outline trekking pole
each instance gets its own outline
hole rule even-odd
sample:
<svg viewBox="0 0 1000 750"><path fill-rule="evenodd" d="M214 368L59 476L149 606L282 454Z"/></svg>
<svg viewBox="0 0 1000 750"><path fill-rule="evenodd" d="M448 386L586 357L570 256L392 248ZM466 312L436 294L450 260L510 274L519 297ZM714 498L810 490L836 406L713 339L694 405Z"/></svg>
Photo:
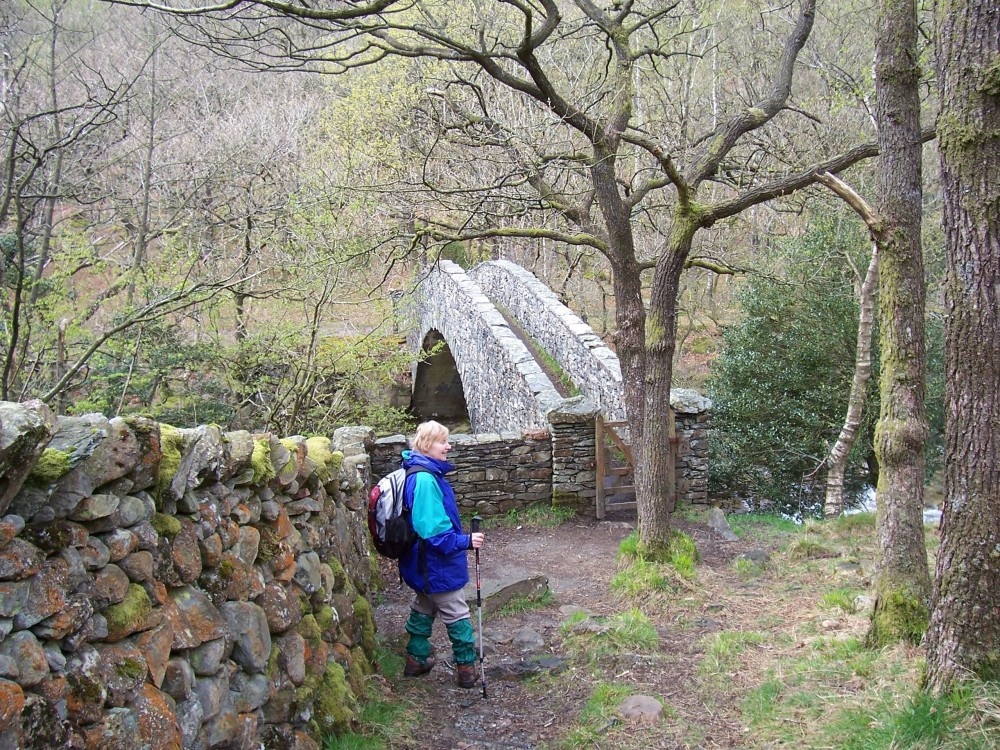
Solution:
<svg viewBox="0 0 1000 750"><path fill-rule="evenodd" d="M475 548L475 568L479 642L479 658L481 670L482 682L482 693L483 699L487 699L487 692L484 659L484 640L482 624L482 604L480 574L480 560L479 549ZM471 523L471 527L472 533L478 533L482 518L477 515L472 518Z"/></svg>

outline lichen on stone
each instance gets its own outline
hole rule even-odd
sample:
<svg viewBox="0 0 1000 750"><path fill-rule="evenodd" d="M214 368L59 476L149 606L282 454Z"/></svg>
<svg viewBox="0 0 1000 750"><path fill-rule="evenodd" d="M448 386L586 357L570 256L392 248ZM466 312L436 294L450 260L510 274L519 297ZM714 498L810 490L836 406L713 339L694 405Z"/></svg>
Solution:
<svg viewBox="0 0 1000 750"><path fill-rule="evenodd" d="M324 436L314 436L306 439L307 455L316 465L316 473L321 482L325 483L332 477L331 468L336 465L339 470L339 462L335 461L334 453L331 449L331 440Z"/></svg>
<svg viewBox="0 0 1000 750"><path fill-rule="evenodd" d="M361 645L365 652L370 658L374 658L377 647L374 614L370 604L362 595L355 598L353 606L355 618L361 623Z"/></svg>
<svg viewBox="0 0 1000 750"><path fill-rule="evenodd" d="M176 517L167 514L156 512L151 519L151 524L158 534L167 538L171 539L175 537L182 531L183 527L181 523Z"/></svg>
<svg viewBox="0 0 1000 750"><path fill-rule="evenodd" d="M125 598L122 602L111 605L104 610L104 615L107 621L109 634L115 634L123 632L131 625L147 616L152 609L152 603L142 586L132 582L128 588Z"/></svg>
<svg viewBox="0 0 1000 750"><path fill-rule="evenodd" d="M38 458L28 477L28 482L36 486L42 487L50 485L72 469L71 453L53 448L46 448Z"/></svg>
<svg viewBox="0 0 1000 750"><path fill-rule="evenodd" d="M356 698L347 681L343 667L335 662L328 662L326 670L315 691L313 703L313 717L311 722L318 733L325 734L333 733L340 734L349 728L356 715Z"/></svg>
<svg viewBox="0 0 1000 750"><path fill-rule="evenodd" d="M266 563L273 559L278 553L280 548L280 540L276 532L268 526L257 527L260 534L260 540L258 550L257 561L261 563Z"/></svg>
<svg viewBox="0 0 1000 750"><path fill-rule="evenodd" d="M254 474L253 480L255 485L263 485L267 483L277 475L276 471L271 461L271 452L269 439L256 439L254 442L254 447L251 459L251 464Z"/></svg>
<svg viewBox="0 0 1000 750"><path fill-rule="evenodd" d="M59 520L49 523L31 524L21 534L22 539L49 553L59 552L73 545L75 537L72 523L64 520Z"/></svg>
<svg viewBox="0 0 1000 750"><path fill-rule="evenodd" d="M180 466L184 444L183 437L177 429L167 424L160 424L160 433L161 459L158 470L156 486L156 497L160 498L165 490L170 486Z"/></svg>

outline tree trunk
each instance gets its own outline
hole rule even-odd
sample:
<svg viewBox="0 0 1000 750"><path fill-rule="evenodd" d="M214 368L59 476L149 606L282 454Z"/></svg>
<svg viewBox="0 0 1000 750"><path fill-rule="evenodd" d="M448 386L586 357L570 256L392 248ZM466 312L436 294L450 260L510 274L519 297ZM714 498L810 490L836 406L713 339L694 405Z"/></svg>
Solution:
<svg viewBox="0 0 1000 750"><path fill-rule="evenodd" d="M938 130L941 160L946 250L946 421L945 498L930 624L927 634L927 685L937 694L970 677L1000 679L1000 428L1000 199L1000 66L1000 13L988 3L961 3L936 6L938 80L941 103Z"/></svg>
<svg viewBox="0 0 1000 750"><path fill-rule="evenodd" d="M878 270L878 243L873 245L869 267L858 291L859 305L859 316L855 367L845 420L838 438L827 459L828 468L824 506L824 516L828 518L840 516L845 509L844 492L844 480L848 458L856 439L864 406L872 368L871 355L875 302L875 292Z"/></svg>
<svg viewBox="0 0 1000 750"><path fill-rule="evenodd" d="M153 172L153 162L156 145L157 127L157 67L158 53L154 51L150 60L150 74L149 107L146 140L141 168L141 188L138 225L135 236L126 292L127 305L131 307L134 302L136 287L136 279L144 265L150 233L150 218Z"/></svg>
<svg viewBox="0 0 1000 750"><path fill-rule="evenodd" d="M652 286L645 336L645 377L643 439L638 456L636 475L636 491L639 522L639 540L653 557L661 557L669 548L670 519L674 509L669 501L674 495L670 486L671 474L668 460L670 455L670 394L672 383L672 368L677 332L677 300L681 277L697 225L679 209L675 214L669 246L657 263Z"/></svg>
<svg viewBox="0 0 1000 750"><path fill-rule="evenodd" d="M925 354L924 331L925 286L920 241L922 201L920 107L918 90L917 17L915 0L879 0L877 11L875 74L880 157L877 179L880 259L879 264L879 313L882 339L880 389L881 407L874 448L881 469L877 489L877 540L874 583L875 605L868 635L869 644L882 645L900 640L918 643L926 628L929 609L930 585L923 520L924 454L928 432L925 404Z"/></svg>

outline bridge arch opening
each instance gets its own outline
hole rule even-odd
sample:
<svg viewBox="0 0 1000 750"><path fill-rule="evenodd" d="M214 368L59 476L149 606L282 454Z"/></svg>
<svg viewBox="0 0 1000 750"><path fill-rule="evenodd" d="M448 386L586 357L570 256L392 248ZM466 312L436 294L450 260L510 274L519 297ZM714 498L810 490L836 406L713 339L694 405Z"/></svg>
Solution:
<svg viewBox="0 0 1000 750"><path fill-rule="evenodd" d="M450 427L463 423L469 423L470 419L463 386L456 362L446 341L439 331L431 329L424 337L420 350L425 353L434 349L436 345L441 344L438 350L417 363L410 406L411 413L420 420L434 419Z"/></svg>

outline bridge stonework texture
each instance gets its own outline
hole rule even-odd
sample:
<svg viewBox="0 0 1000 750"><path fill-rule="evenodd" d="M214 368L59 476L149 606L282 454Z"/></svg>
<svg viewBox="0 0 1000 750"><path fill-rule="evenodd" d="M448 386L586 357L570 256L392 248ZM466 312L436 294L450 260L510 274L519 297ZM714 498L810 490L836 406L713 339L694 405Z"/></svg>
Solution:
<svg viewBox="0 0 1000 750"><path fill-rule="evenodd" d="M546 413L562 401L561 396L526 347L510 328L502 315L482 291L457 264L443 259L421 279L414 313L417 323L408 339L411 351L420 352L430 331L439 331L449 346L464 387L469 416L474 431L487 433L547 426ZM416 389L420 374L419 367L415 367L414 381Z"/></svg>
<svg viewBox="0 0 1000 750"><path fill-rule="evenodd" d="M524 331L551 355L582 393L592 401L608 420L624 420L626 413L622 398L622 375L619 360L592 328L560 301L556 294L527 270L509 261L501 260L482 263L470 270L469 277L478 284L488 298L505 309Z"/></svg>
<svg viewBox="0 0 1000 750"><path fill-rule="evenodd" d="M107 419L100 415L56 418L43 404L0 404L0 748L203 750L211 748L317 750L320 736L349 728L375 660L375 626L369 597L375 569L366 529L365 492L371 481L367 428L341 428L331 440L222 431L214 426L175 430L146 419Z"/></svg>

